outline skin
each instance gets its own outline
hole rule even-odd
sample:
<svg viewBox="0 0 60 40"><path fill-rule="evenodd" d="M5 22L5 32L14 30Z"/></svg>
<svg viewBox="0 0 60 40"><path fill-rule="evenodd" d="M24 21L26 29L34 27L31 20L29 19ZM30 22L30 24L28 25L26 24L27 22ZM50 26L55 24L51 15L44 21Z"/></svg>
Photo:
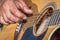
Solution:
<svg viewBox="0 0 60 40"><path fill-rule="evenodd" d="M24 13L26 13L26 14L32 14L32 11L27 6L23 0L5 0L2 4L2 5L0 5L0 22L1 24L9 24L9 23L15 23L16 22L22 21L23 19L27 19L27 16ZM19 9L21 9L19 10ZM21 10L23 10L21 11ZM23 12L22 12L23 11Z"/></svg>

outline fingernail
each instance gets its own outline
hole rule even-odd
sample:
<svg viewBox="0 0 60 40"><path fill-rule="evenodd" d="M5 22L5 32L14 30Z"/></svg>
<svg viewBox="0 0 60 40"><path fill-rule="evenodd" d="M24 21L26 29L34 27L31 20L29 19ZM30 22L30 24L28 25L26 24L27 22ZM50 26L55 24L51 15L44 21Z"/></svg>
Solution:
<svg viewBox="0 0 60 40"><path fill-rule="evenodd" d="M27 19L26 15L25 17L24 15L23 19Z"/></svg>
<svg viewBox="0 0 60 40"><path fill-rule="evenodd" d="M29 12L32 13L32 10L29 9Z"/></svg>
<svg viewBox="0 0 60 40"><path fill-rule="evenodd" d="M29 13L32 13L32 10L28 8L24 8L25 11Z"/></svg>

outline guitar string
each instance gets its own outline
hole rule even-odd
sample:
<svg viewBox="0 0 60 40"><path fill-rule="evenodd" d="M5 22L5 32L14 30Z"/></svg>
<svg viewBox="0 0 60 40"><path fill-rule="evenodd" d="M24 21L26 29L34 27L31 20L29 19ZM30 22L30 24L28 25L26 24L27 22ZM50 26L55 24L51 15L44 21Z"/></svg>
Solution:
<svg viewBox="0 0 60 40"><path fill-rule="evenodd" d="M55 25L59 24L60 22L60 13L59 12L55 12L55 14L54 12L52 16L51 16L49 21L48 26Z"/></svg>

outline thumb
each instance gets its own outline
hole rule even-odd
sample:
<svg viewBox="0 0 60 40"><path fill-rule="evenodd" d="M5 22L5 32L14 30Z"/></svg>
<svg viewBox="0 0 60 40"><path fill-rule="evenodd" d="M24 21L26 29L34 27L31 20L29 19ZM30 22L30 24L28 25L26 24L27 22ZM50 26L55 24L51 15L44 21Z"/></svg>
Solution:
<svg viewBox="0 0 60 40"><path fill-rule="evenodd" d="M32 10L28 8L28 7L24 1L23 0L19 0L18 5L19 3L19 5L22 10L23 11L28 14L31 14L32 12Z"/></svg>

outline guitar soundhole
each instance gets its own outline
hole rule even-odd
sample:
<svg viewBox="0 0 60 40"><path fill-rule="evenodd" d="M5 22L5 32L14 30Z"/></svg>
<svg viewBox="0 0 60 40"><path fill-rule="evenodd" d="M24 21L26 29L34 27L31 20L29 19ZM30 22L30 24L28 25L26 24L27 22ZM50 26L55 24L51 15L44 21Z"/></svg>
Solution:
<svg viewBox="0 0 60 40"><path fill-rule="evenodd" d="M35 32L36 34L40 34L44 32L45 32L45 29L46 31L48 24L49 18L49 16L50 18L53 13L53 8L50 7L46 9L42 12L44 13L41 13L41 16L40 14L35 25L36 29Z"/></svg>
<svg viewBox="0 0 60 40"><path fill-rule="evenodd" d="M44 21L48 20L46 21L50 20L48 18L52 15L53 11L53 10L54 9L50 8L49 9L41 19L42 20L37 19L39 20L37 24L36 23L37 29L41 26L42 23L43 25ZM46 25L47 25L47 24L46 23Z"/></svg>
<svg viewBox="0 0 60 40"><path fill-rule="evenodd" d="M51 39L49 40L60 40L60 28L56 30L51 37Z"/></svg>
<svg viewBox="0 0 60 40"><path fill-rule="evenodd" d="M43 22L44 20L49 18L52 14L53 13L53 9L51 8L49 8L49 9L41 19L37 24L39 24ZM39 20L39 19L38 18L38 20Z"/></svg>

